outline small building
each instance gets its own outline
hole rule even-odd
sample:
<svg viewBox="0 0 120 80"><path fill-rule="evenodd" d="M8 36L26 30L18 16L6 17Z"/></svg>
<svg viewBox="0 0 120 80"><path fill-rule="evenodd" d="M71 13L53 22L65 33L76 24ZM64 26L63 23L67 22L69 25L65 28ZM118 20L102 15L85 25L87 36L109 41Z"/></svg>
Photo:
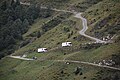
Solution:
<svg viewBox="0 0 120 80"><path fill-rule="evenodd" d="M72 46L72 43L70 42L63 42L62 45L62 47Z"/></svg>
<svg viewBox="0 0 120 80"><path fill-rule="evenodd" d="M47 48L38 48L38 52L47 52Z"/></svg>

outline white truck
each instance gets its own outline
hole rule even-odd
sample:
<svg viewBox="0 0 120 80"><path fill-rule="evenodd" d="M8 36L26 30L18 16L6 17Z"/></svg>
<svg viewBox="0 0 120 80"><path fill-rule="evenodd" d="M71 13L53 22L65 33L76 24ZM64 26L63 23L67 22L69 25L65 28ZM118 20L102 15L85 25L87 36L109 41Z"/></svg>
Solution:
<svg viewBox="0 0 120 80"><path fill-rule="evenodd" d="M62 45L62 47L72 46L72 43L70 42L63 42Z"/></svg>
<svg viewBox="0 0 120 80"><path fill-rule="evenodd" d="M38 52L47 52L47 48L38 48Z"/></svg>

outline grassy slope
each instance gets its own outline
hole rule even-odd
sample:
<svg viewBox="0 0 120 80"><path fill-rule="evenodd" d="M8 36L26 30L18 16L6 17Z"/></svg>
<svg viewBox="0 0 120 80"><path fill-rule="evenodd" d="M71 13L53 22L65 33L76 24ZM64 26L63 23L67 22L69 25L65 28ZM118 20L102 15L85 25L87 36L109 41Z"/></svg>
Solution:
<svg viewBox="0 0 120 80"><path fill-rule="evenodd" d="M105 30L111 27L117 23L120 23L118 22L120 19L119 20L120 15L119 6L120 8L119 4L119 0L113 0L115 1L111 0L102 0L104 1L100 2L97 4L91 7L85 11L85 15L84 15L87 19L88 21L89 29L87 30L87 34L93 35L94 37L94 32L97 31L103 33L103 31L105 35L109 34L103 30ZM94 31L93 28L96 28L94 26L101 21L106 18L108 17L111 16L111 19L107 19L109 20L105 23L107 24L104 24L104 27L100 29Z"/></svg>
<svg viewBox="0 0 120 80"><path fill-rule="evenodd" d="M79 60L92 62L99 61L103 59L110 58L112 54L114 54L118 53L120 48L119 43L115 43L106 45L104 45L96 49L85 50L79 49L76 51L71 51L72 48L73 50L83 42L89 42L90 40L80 36L79 35L76 29L78 25L81 25L81 22L78 21L81 21L72 17L74 16L71 16L63 22L47 32L35 41L32 43L22 48L15 52L15 56L16 55L28 54L28 57L32 58L30 57L36 56L41 59L41 58L52 59L52 60L57 59L64 59L64 58L72 60ZM6 57L0 61L0 79L3 80L29 80L72 80L84 80L83 78L83 77L87 77L85 80L89 80L94 76L96 72L100 70L100 69L96 67L78 64L74 64L72 63L69 65L64 64L66 63L60 63L52 61L38 61L40 60L34 61L25 61L14 59L8 58ZM85 13L87 15L85 15L88 19L89 23L93 18L97 19L98 16L101 16L101 19L106 17L108 12L103 15L102 12L103 7L101 7L104 2L105 1L103 1L89 8ZM46 53L44 54L38 54L36 51L37 48L40 47L54 48L55 47L60 46L62 41L69 41L73 42L73 47L71 48L63 49L59 48L58 50L54 50ZM42 23L47 21L51 18L49 18L44 20L39 20L34 24L32 25L30 29L24 36L25 37L31 33L32 33L37 30L40 29ZM79 66L83 68L83 75L79 75L75 76L73 72L74 72L74 69L78 66ZM95 8L98 8L101 13L98 15L91 15L93 14L97 11L96 10ZM66 27L70 29L70 31L68 32L64 32L64 27ZM73 31L74 34L69 37L71 38L67 38L69 33L71 33ZM84 39L78 39L76 40L72 38L75 37L79 37ZM69 21L71 20L77 24L73 24ZM94 11L90 14L88 14L89 11L93 10L91 11ZM62 75L61 72L63 69L64 73ZM77 2L72 0L71 0L71 2ZM63 54L66 53L70 53L66 55ZM104 0L107 1L109 2L109 0ZM110 3L113 4L113 2ZM82 28L80 27L79 27L80 29ZM98 6L100 7L95 7ZM39 0L41 1L43 0Z"/></svg>
<svg viewBox="0 0 120 80"><path fill-rule="evenodd" d="M1 80L28 80L28 79L31 80L54 80L58 79L56 80L61 80L61 77L64 80L71 80L69 79L74 80L72 79L79 80L77 79L81 78L81 80L84 80L83 77L87 77L87 79L85 80L89 80L93 74L95 74L96 71L100 69L99 68L93 69L95 68L90 66L88 67L84 65L77 64L73 64L67 65L65 63L55 62L54 63L50 61L42 61L44 62L38 61L23 61L14 59L6 58L4 61L4 59L0 61L3 64L0 67L1 76L0 74ZM80 76L82 75L77 75L77 77L74 73L74 71L77 66L81 67L82 69L82 71L84 75ZM61 73L62 69L64 73L62 75ZM5 67L1 69L2 66L3 66ZM93 72L92 74L90 73ZM9 62L10 61L12 62ZM11 66L8 66L9 65Z"/></svg>
<svg viewBox="0 0 120 80"><path fill-rule="evenodd" d="M90 40L79 35L78 30L76 30L76 28L79 29L78 27L80 26L81 29L82 25L78 22L80 22L82 21L75 18L72 16L70 17L63 22L58 25L54 28L48 31L39 38L32 43L27 45L28 46L23 47L14 53L17 54L27 54L33 52L34 52L38 49L37 48L41 47L45 47L49 49L54 48L62 45L60 44L65 41L69 41L73 42L74 47L75 46L79 46L82 42L90 41ZM41 25L37 25L40 23L38 21L37 23L32 26L29 31L24 36L30 33L32 33L31 29L32 27L32 31L33 30L36 28L38 28L37 30L39 29ZM64 31L64 28L68 28L69 30L68 32ZM81 38L77 40L73 39L74 37L78 37ZM68 39L69 34L70 36ZM35 25L35 27L33 26ZM86 41L83 41L84 40Z"/></svg>
<svg viewBox="0 0 120 80"><path fill-rule="evenodd" d="M71 54L75 54L71 56L67 55L66 54L66 59L75 60L79 60L91 62L98 62L104 59L109 59L112 54L115 54L119 52L120 47L118 43L114 44L104 45L96 49L92 49L85 51L87 50L84 50L73 53Z"/></svg>
<svg viewBox="0 0 120 80"><path fill-rule="evenodd" d="M50 7L54 8L65 9L69 9L70 6L71 8L71 6L80 2L83 2L85 0L33 0L35 1L31 0L20 0L23 2L33 2L39 5Z"/></svg>

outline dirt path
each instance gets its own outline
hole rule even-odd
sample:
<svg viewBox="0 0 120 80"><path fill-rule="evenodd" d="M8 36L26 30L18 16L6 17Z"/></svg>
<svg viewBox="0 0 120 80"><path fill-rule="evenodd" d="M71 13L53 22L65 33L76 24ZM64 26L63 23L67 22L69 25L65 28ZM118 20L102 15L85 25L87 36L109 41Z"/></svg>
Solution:
<svg viewBox="0 0 120 80"><path fill-rule="evenodd" d="M111 69L120 71L120 68L112 67L104 65L101 65L93 63L81 61L68 60L56 60L54 61L61 62L68 62L81 64L89 65L98 67Z"/></svg>
<svg viewBox="0 0 120 80"><path fill-rule="evenodd" d="M106 68L115 70L119 70L120 72L120 68L112 67L109 66L96 64L88 62L81 61L69 60L46 60L44 61L49 61L62 62L68 62L81 64L90 65L98 67ZM8 56L12 58L19 59L29 61L33 60L35 59L25 58L18 56Z"/></svg>
<svg viewBox="0 0 120 80"><path fill-rule="evenodd" d="M9 57L17 59L25 60L30 61L35 59L26 58L19 56L9 56Z"/></svg>

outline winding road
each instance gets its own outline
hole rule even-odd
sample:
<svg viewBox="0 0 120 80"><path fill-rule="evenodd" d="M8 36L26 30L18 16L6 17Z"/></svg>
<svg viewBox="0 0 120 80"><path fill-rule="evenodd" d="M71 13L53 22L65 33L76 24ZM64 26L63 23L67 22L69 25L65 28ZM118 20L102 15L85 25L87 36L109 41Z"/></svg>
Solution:
<svg viewBox="0 0 120 80"><path fill-rule="evenodd" d="M80 15L83 13L77 13L77 15L76 13L74 17L79 18L82 20L83 29L80 31L79 30L79 34L80 34L86 37L96 41L98 43L105 43L107 42L94 37L92 37L84 33L86 32L88 28L87 23L87 19L84 18Z"/></svg>
<svg viewBox="0 0 120 80"><path fill-rule="evenodd" d="M107 43L107 42L94 37L92 37L84 33L86 32L88 28L87 23L87 19L84 18L80 15L83 14L78 12L65 10L54 9L56 8L52 8L50 9L58 12L66 12L73 13L75 18L78 18L82 20L83 29L79 31L79 34L91 39L96 41L96 43ZM28 5L32 5L30 3L26 3L20 2L20 4L30 6ZM41 6L41 8L45 9L49 9L46 7Z"/></svg>
<svg viewBox="0 0 120 80"><path fill-rule="evenodd" d="M86 32L88 28L87 23L87 19L84 18L80 15L83 13L80 13L72 11L63 10L55 9L50 9L52 10L62 12L66 12L73 13L75 18L78 18L82 20L83 29L79 31L79 34L91 39L96 41L98 43L106 43L106 41L101 40L94 37L92 37L84 33ZM115 70L119 70L120 72L120 68L112 67L109 66L96 64L88 62L81 61L67 60L63 59L65 60L51 60L52 61L63 62L67 62L76 63L90 65L98 67L106 68ZM34 59L19 57L21 56L11 56L13 55L9 56L9 57L17 59L27 60L28 61L34 60ZM24 5L28 5L29 7L30 3L24 3L20 2L20 4ZM45 7L40 7L46 9L48 8ZM45 60L45 61L49 61L50 60Z"/></svg>

